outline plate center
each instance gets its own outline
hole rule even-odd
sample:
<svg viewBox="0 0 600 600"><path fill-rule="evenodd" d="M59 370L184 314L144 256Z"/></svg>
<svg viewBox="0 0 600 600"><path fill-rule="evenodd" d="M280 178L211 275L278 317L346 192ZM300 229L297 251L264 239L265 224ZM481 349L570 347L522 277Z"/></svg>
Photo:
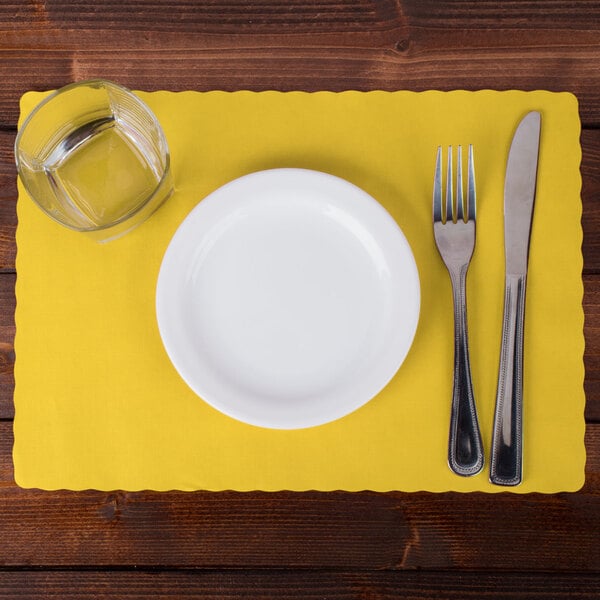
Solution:
<svg viewBox="0 0 600 600"><path fill-rule="evenodd" d="M359 369L370 354L369 340L382 339L379 330L386 320L385 262L370 242L370 234L343 211L305 200L258 203L255 208L241 210L214 225L191 265L190 311L198 350L213 369L245 389L250 389L262 397L282 398L319 396L348 378L348 373Z"/></svg>

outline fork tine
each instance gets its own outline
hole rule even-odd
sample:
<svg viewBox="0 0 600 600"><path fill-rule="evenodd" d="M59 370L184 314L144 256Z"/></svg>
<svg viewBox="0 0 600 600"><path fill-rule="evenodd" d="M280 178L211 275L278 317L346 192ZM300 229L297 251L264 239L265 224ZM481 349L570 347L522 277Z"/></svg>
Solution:
<svg viewBox="0 0 600 600"><path fill-rule="evenodd" d="M446 201L445 206L446 218L446 222L453 222L453 199L452 184L453 180L452 165L452 146L449 146L448 149L447 171L446 190Z"/></svg>
<svg viewBox="0 0 600 600"><path fill-rule="evenodd" d="M433 198L433 218L434 222L442 222L442 169L441 164L442 152L441 147L438 147L434 179Z"/></svg>
<svg viewBox="0 0 600 600"><path fill-rule="evenodd" d="M456 200L456 215L457 221L464 221L464 205L463 194L462 171L462 147L463 146L459 145L457 155L457 163Z"/></svg>
<svg viewBox="0 0 600 600"><path fill-rule="evenodd" d="M468 153L468 176L467 187L468 209L468 220L476 220L476 195L475 178L473 154L473 149L470 143Z"/></svg>

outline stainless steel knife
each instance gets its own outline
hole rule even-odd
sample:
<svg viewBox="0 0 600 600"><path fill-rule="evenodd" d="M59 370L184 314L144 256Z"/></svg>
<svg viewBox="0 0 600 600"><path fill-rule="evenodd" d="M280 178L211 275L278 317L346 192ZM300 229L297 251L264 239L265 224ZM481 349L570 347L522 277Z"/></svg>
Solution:
<svg viewBox="0 0 600 600"><path fill-rule="evenodd" d="M541 119L540 112L530 112L520 122L514 135L509 153L506 171L504 197L505 271L505 288L502 339L497 393L493 432L490 473L490 481L496 485L513 486L520 484L522 479L523 363L525 298L531 225L536 187Z"/></svg>

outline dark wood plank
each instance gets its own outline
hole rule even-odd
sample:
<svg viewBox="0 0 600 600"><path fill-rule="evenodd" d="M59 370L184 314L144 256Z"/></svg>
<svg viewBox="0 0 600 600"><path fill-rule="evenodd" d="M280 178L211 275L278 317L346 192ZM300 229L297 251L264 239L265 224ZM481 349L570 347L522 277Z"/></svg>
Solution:
<svg viewBox="0 0 600 600"><path fill-rule="evenodd" d="M322 0L283 2L176 2L166 10L154 1L77 3L64 1L25 4L14 1L0 5L0 61L3 66L3 88L0 98L0 128L15 127L18 97L27 89L49 89L79 79L102 76L139 89L248 89L313 90L374 89L531 89L570 90L580 97L582 119L586 125L600 125L600 92L596 83L600 51L597 41L600 22L598 3L584 1L559 3L549 0L533 3L514 0L500 3L490 1L432 2L381 0Z"/></svg>
<svg viewBox="0 0 600 600"><path fill-rule="evenodd" d="M17 223L16 208L17 186L17 177L13 150L15 137L14 133L0 131L0 271L14 270L16 254L15 233Z"/></svg>
<svg viewBox="0 0 600 600"><path fill-rule="evenodd" d="M34 571L0 572L0 600L22 600L26 598L45 598L110 600L183 599L191 598L218 599L250 598L254 600L292 599L327 600L396 600L401 597L415 600L548 600L569 600L597 598L600 585L600 575L475 573L471 572L431 573L384 571L371 572L262 570L248 571L209 571L124 572L120 571L54 571L44 572Z"/></svg>
<svg viewBox="0 0 600 600"><path fill-rule="evenodd" d="M588 421L600 423L600 275L585 275L584 280L584 292L583 305L585 317L584 331L586 347L584 352L585 376L586 408L585 414Z"/></svg>
<svg viewBox="0 0 600 600"><path fill-rule="evenodd" d="M600 130L583 130L581 135L582 157L581 167L582 185L581 193L583 206L582 225L584 236L582 249L584 258L584 268L587 273L600 273L600 135Z"/></svg>
<svg viewBox="0 0 600 600"><path fill-rule="evenodd" d="M386 32L405 24L432 31L452 29L458 32L467 25L473 32L503 29L531 34L565 30L580 32L591 32L600 19L600 7L593 0L573 0L569 2L506 0L500 3L493 0L336 0L265 0L250 2L243 0L205 0L201 3L190 0L171 0L167 9L155 0L130 0L126 3L100 0L91 5L81 0L49 0L45 2L22 3L17 0L5 0L0 15L0 30L7 30L6 46L27 44L37 39L38 44L43 43L42 34L71 28L76 24L78 29L113 33L115 37L124 31L140 30L165 34L174 33L183 36L210 34L237 35L255 38L260 34L281 35L292 33L300 39L307 34L339 35L345 33L366 34L369 30ZM78 43L74 38L51 39L52 44L63 48L76 47ZM361 45L362 37L353 45ZM107 47L113 42L106 40Z"/></svg>
<svg viewBox="0 0 600 600"><path fill-rule="evenodd" d="M589 425L586 440L588 455L585 487L581 492L552 495L392 493L305 492L251 493L108 492L46 492L18 489L13 482L11 462L12 427L9 421L0 424L0 567L89 565L130 567L283 568L426 570L543 571L576 571L594 573L600 572L600 446L600 425Z"/></svg>
<svg viewBox="0 0 600 600"><path fill-rule="evenodd" d="M15 333L14 314L16 304L14 291L15 275L3 273L0 277L0 419L11 419L14 415L13 393L14 389L14 377L13 373L15 356L14 351L14 337Z"/></svg>
<svg viewBox="0 0 600 600"><path fill-rule="evenodd" d="M447 50L416 49L409 45L407 50L386 49L278 48L219 48L143 50L134 49L69 51L39 50L20 52L0 50L0 61L6 65L6 92L0 96L0 128L14 127L18 116L18 97L28 89L41 90L53 89L74 81L99 77L116 81L130 88L147 90L168 89L174 91L193 89L203 91L214 89L230 91L245 89L256 91L268 89L317 91L322 90L340 91L351 89L365 91L373 89L394 90L508 89L570 91L578 96L583 124L596 127L600 122L600 92L597 96L591 83L597 75L595 66L585 59L590 50L587 46L565 52L565 56L559 59L542 51L530 51L525 61L518 49L490 51L486 48L448 57ZM600 61L599 50L592 58Z"/></svg>

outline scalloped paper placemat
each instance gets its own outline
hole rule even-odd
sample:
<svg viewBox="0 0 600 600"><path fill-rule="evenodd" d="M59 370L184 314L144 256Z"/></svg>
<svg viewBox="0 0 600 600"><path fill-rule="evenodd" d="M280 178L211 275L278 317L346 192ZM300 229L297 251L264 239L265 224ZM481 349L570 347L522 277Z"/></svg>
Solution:
<svg viewBox="0 0 600 600"><path fill-rule="evenodd" d="M503 186L508 149L518 120L531 109L543 113L537 196L533 224L527 298L524 387L524 482L512 492L577 490L585 481L583 337L579 119L576 99L568 93L530 92L260 92L167 92L139 93L161 121L170 146L176 193L147 223L120 239L102 246L51 221L33 204L19 184L18 228L14 451L15 477L20 486L48 489L310 490L507 491L488 483L488 469L469 479L451 474L446 461L452 374L453 332L450 281L433 242L431 219L431 190L437 145L473 143L475 149L478 191L477 244L468 277L469 321L473 377L485 449L489 457L499 355L503 296ZM250 172L277 167L300 167L324 171L351 181L380 201L400 225L413 249L422 281L422 307L419 327L409 356L389 385L363 408L333 423L305 430L273 431L242 424L216 411L191 392L174 370L161 344L154 309L156 279L162 256L178 225L198 202L225 182ZM21 113L24 118L47 93L29 92L22 97Z"/></svg>

